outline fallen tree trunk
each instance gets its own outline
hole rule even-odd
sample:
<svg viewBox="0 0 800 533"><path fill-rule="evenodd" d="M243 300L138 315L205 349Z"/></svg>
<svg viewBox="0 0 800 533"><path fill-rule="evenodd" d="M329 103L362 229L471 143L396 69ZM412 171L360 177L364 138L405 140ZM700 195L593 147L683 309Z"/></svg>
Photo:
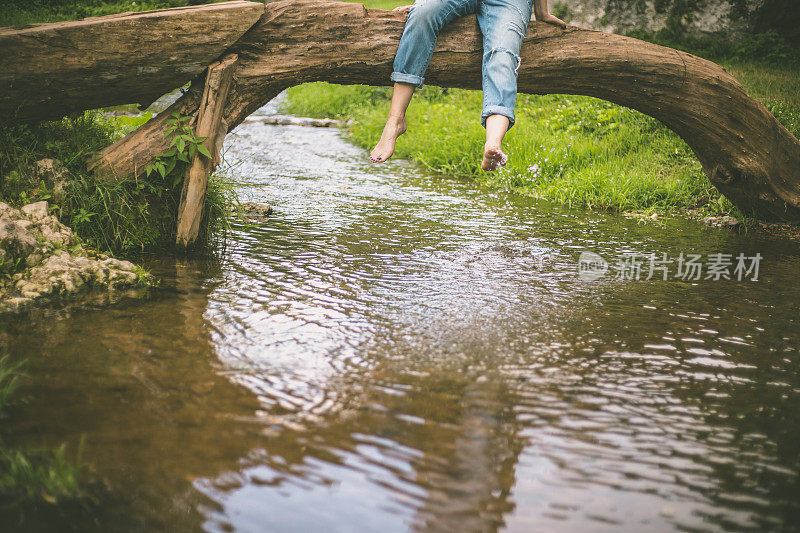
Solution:
<svg viewBox="0 0 800 533"><path fill-rule="evenodd" d="M200 103L195 130L195 137L206 137L202 144L208 151L210 158L199 153L195 153L186 172L178 212L176 245L184 248L193 244L197 239L203 212L209 175L219 161L219 150L227 130L227 124L223 121L222 117L238 56L232 54L214 63L208 67L203 95Z"/></svg>
<svg viewBox="0 0 800 533"><path fill-rule="evenodd" d="M718 65L686 53L626 37L570 27L565 30L534 22L529 26L520 57L519 90L523 93L559 93L589 95L630 107L656 118L681 136L693 150L713 184L738 207L766 218L800 220L800 142L778 123L762 104L750 98L735 78ZM264 16L228 52L239 54L240 62L223 118L232 129L259 107L289 86L319 80L348 84L388 85L393 59L406 16L353 4L312 0L287 0L267 4ZM478 89L481 85L482 40L474 15L450 24L442 33L425 79L432 85ZM164 148L163 115L99 154L91 163L107 175L125 176L147 165ZM185 114L196 112L201 88L195 86L166 112L179 111Z"/></svg>
<svg viewBox="0 0 800 533"><path fill-rule="evenodd" d="M200 6L90 18L79 21L34 25L18 28L0 28L0 115L14 117L21 122L58 118L74 111L132 103L148 105L158 97L186 83L199 74L256 23L264 12L264 4L257 2L236 1Z"/></svg>

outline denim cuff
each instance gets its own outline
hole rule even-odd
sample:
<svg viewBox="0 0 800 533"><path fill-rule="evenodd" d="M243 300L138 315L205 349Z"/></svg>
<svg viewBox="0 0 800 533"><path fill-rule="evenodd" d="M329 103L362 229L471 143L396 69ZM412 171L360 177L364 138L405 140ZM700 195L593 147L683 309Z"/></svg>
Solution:
<svg viewBox="0 0 800 533"><path fill-rule="evenodd" d="M407 83L416 85L418 89L419 88L423 88L424 78L416 75L398 72L394 71L391 75L390 80L396 82Z"/></svg>
<svg viewBox="0 0 800 533"><path fill-rule="evenodd" d="M490 105L483 108L481 116L481 125L485 127L486 125L486 120L489 116L497 114L505 116L509 119L509 130L514 125L515 121L514 109L505 106L495 105Z"/></svg>

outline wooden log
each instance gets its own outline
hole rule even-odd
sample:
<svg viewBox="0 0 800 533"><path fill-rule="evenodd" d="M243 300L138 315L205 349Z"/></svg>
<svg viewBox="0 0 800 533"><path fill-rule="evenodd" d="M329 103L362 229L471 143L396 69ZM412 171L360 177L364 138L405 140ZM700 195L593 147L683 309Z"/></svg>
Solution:
<svg viewBox="0 0 800 533"><path fill-rule="evenodd" d="M519 72L519 92L537 94L561 93L593 96L639 110L661 121L684 139L697 156L712 183L740 209L766 218L800 220L800 143L722 67L693 55L630 38L571 27L564 29L533 21L523 42ZM264 16L230 50L240 56L236 85L229 96L224 116L231 129L284 88L305 82L320 80L346 84L388 85L394 55L404 26L405 15L379 10L368 10L358 4L312 0L285 0L267 4ZM482 38L474 15L453 22L441 34L426 76L426 83L439 86L481 89ZM142 126L139 143L124 139L98 154L100 168L114 167L121 176L149 163L162 149L163 125L156 120ZM189 113L196 109L199 99L192 90L174 105Z"/></svg>
<svg viewBox="0 0 800 533"><path fill-rule="evenodd" d="M203 212L209 175L219 162L222 140L227 132L227 125L223 119L223 112L230 88L238 56L231 53L208 67L205 84L196 119L195 137L206 137L202 144L212 157L207 157L197 152L191 160L185 176L178 212L176 243L179 247L190 247L197 239Z"/></svg>
<svg viewBox="0 0 800 533"><path fill-rule="evenodd" d="M146 123L141 127L95 154L90 155L87 160L87 168L93 171L99 179L116 180L129 176L142 174L146 165L152 163L156 156L167 150L171 140L163 134L167 126L166 122L175 113L186 116L194 115L197 111L202 94L202 85L193 82L187 92L173 104Z"/></svg>
<svg viewBox="0 0 800 533"><path fill-rule="evenodd" d="M242 36L264 13L264 3L237 0L231 2L91 18L79 21L32 25L18 28L0 28L0 115L14 117L21 122L58 118L72 112L130 103L149 104L162 95L189 82Z"/></svg>

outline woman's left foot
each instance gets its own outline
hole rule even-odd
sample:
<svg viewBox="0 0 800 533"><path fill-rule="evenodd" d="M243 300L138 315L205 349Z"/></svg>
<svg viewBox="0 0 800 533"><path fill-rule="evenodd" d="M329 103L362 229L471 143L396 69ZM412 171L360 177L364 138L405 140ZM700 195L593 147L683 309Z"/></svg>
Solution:
<svg viewBox="0 0 800 533"><path fill-rule="evenodd" d="M396 139L406 131L406 126L405 119L389 116L381 137L377 144L370 154L370 160L377 163L384 162L389 159L394 152Z"/></svg>
<svg viewBox="0 0 800 533"><path fill-rule="evenodd" d="M484 149L483 159L480 167L485 171L493 171L503 166L507 163L507 155L501 150L500 146L491 146L487 144Z"/></svg>

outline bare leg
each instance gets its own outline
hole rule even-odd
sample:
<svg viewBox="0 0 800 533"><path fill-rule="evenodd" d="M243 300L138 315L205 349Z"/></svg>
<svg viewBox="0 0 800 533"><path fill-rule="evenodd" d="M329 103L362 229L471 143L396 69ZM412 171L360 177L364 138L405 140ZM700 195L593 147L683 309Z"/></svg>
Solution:
<svg viewBox="0 0 800 533"><path fill-rule="evenodd" d="M509 119L503 115L495 114L487 117L485 125L486 127L486 140L481 168L485 171L492 171L505 165L507 160L507 156L502 150L502 140L509 128Z"/></svg>
<svg viewBox="0 0 800 533"><path fill-rule="evenodd" d="M377 144L370 154L371 161L376 162L383 162L389 159L394 152L396 139L406 131L405 114L414 92L416 86L408 83L397 82L394 86L393 93L388 118L381 137Z"/></svg>

